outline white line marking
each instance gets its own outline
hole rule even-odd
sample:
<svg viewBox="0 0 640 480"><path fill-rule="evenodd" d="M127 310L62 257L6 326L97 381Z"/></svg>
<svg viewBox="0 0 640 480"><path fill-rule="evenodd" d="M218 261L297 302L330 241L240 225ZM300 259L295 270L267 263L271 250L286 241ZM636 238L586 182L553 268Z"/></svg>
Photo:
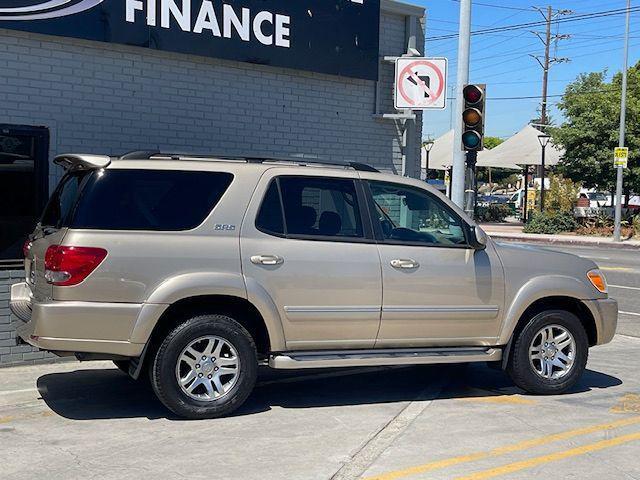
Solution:
<svg viewBox="0 0 640 480"><path fill-rule="evenodd" d="M632 312L619 311L620 314L635 316L640 316L640 313Z"/></svg>
<svg viewBox="0 0 640 480"><path fill-rule="evenodd" d="M617 285L609 284L609 287L624 289L637 290L639 290L640 292L640 287L633 287L629 286Z"/></svg>
<svg viewBox="0 0 640 480"><path fill-rule="evenodd" d="M31 388L27 389L22 389L18 390L4 391L0 392L0 396L10 395L14 394L30 392L38 392L38 389L34 388Z"/></svg>

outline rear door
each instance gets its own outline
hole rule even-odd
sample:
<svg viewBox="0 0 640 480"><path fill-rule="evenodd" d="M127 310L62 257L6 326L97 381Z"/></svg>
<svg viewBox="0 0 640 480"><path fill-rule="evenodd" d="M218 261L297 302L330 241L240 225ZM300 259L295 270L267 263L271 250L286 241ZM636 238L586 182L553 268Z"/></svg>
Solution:
<svg viewBox="0 0 640 480"><path fill-rule="evenodd" d="M314 173L314 168L273 168L264 174L253 197L242 227L241 238L242 265L250 301L258 289L263 289L276 305L282 322L287 348L291 350L308 349L370 348L374 345L379 326L382 294L382 285L379 256L372 234L370 224L364 217L365 202L356 172L338 170L331 176Z"/></svg>

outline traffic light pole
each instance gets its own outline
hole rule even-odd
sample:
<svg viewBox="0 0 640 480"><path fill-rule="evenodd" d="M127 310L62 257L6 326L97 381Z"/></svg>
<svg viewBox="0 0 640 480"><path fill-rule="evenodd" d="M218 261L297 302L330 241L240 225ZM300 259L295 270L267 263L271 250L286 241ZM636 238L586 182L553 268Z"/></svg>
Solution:
<svg viewBox="0 0 640 480"><path fill-rule="evenodd" d="M631 1L627 0L626 23L623 66L622 77L622 88L619 133L619 147L624 147L625 141L625 128L626 106L627 84L628 55L629 39L629 29ZM621 217L623 181L623 166L616 166L616 200L614 226L614 241L621 242Z"/></svg>
<svg viewBox="0 0 640 480"><path fill-rule="evenodd" d="M456 87L456 120L454 123L454 140L452 166L452 179L451 198L454 203L460 207L464 207L465 173L465 158L464 153L461 148L463 126L461 120L464 108L463 91L464 86L468 83L469 73L469 57L471 25L471 0L460 0L460 9L457 66Z"/></svg>
<svg viewBox="0 0 640 480"><path fill-rule="evenodd" d="M476 173L477 151L468 151L466 154L465 192L464 211L473 219L475 215L476 197Z"/></svg>

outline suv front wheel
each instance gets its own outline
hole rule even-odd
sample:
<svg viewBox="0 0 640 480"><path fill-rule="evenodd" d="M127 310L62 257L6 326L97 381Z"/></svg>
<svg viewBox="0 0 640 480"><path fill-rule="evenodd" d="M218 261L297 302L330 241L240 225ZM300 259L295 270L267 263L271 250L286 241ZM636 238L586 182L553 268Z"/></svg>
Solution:
<svg viewBox="0 0 640 480"><path fill-rule="evenodd" d="M507 370L515 384L528 392L536 394L557 394L565 392L573 386L585 370L588 354L588 340L586 332L580 320L572 313L562 310L547 310L535 315L520 332L515 341Z"/></svg>
<svg viewBox="0 0 640 480"><path fill-rule="evenodd" d="M257 358L255 345L251 336L244 327L230 317L223 315L205 315L191 318L170 331L158 348L150 368L150 377L155 393L164 405L179 416L196 419L220 417L230 413L244 403L254 387L257 374Z"/></svg>

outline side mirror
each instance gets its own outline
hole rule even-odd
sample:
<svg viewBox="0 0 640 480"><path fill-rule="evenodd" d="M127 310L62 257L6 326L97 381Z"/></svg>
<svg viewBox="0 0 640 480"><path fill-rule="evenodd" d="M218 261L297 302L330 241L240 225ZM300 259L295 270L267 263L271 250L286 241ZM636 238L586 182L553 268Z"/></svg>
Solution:
<svg viewBox="0 0 640 480"><path fill-rule="evenodd" d="M477 250L482 250L486 248L487 242L487 236L485 232L478 226L470 226L470 237L469 242L470 246Z"/></svg>

